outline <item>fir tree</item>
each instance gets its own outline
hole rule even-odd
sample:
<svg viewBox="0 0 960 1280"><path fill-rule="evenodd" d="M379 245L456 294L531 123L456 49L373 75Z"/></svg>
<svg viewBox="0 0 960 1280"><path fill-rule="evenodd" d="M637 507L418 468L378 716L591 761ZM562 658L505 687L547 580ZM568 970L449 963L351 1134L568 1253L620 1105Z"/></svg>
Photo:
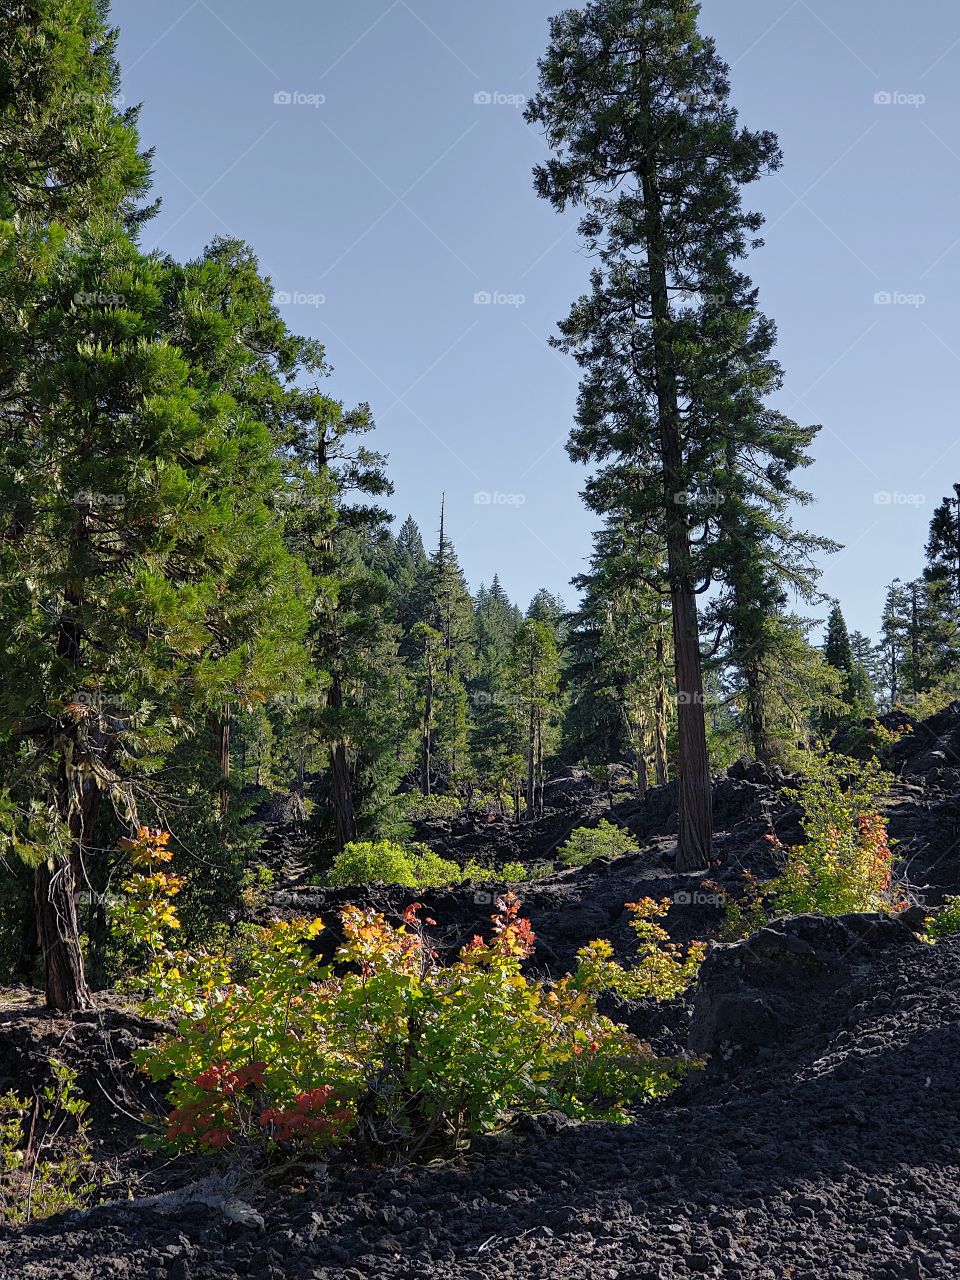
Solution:
<svg viewBox="0 0 960 1280"><path fill-rule="evenodd" d="M944 583L953 595L956 606L960 609L960 484L955 484L953 497L945 497L935 511L931 521L929 537L926 549L927 566L924 571L924 577L931 584Z"/></svg>
<svg viewBox="0 0 960 1280"><path fill-rule="evenodd" d="M735 266L751 246L763 219L742 209L740 188L781 164L774 135L741 130L729 101L728 70L697 28L698 5L692 0L597 0L553 19L548 54L540 63L540 88L527 110L528 119L543 125L553 157L536 171L537 190L558 208L583 207L581 234L599 261L588 293L561 326L562 342L585 370L570 451L575 460L601 464L585 493L590 506L603 513L622 513L662 541L672 612L678 727L680 818L677 866L684 871L708 866L712 847L711 795L697 598L718 566L704 551L717 536L712 497L731 449L738 468L776 453L769 424L755 410L755 381L776 384L776 370L769 359L774 329L757 310L755 290Z"/></svg>
<svg viewBox="0 0 960 1280"><path fill-rule="evenodd" d="M520 716L526 730L526 814L529 821L542 815L546 732L558 686L559 668L559 655L551 630L545 623L527 618L516 631L511 652L511 668Z"/></svg>

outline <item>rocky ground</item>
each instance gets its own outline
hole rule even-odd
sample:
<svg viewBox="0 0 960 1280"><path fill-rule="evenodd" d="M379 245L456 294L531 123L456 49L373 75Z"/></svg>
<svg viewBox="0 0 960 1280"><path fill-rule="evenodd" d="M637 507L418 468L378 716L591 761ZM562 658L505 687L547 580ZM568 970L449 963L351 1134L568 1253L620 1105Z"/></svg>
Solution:
<svg viewBox="0 0 960 1280"><path fill-rule="evenodd" d="M460 1161L415 1170L362 1172L339 1163L289 1174L297 1189L278 1191L248 1169L225 1183L221 1167L122 1167L139 1113L151 1104L129 1063L130 1049L151 1030L117 1009L70 1022L42 1017L24 995L0 1017L0 1090L36 1077L53 1045L69 1046L86 1094L102 1096L97 1122L104 1163L117 1162L116 1187L136 1176L139 1197L0 1235L0 1277L225 1280L232 1276L337 1278L380 1277L584 1277L660 1280L701 1276L800 1280L889 1279L960 1276L960 1115L955 1076L960 1049L960 939L929 948L915 937L915 913L894 921L871 917L782 921L743 943L712 948L695 992L670 1006L622 1010L625 1020L663 1052L685 1047L707 1062L676 1095L643 1111L631 1126L577 1125L549 1116L482 1143ZM537 967L560 972L590 937L607 936L627 956L631 937L623 904L645 893L673 898L672 927L677 937L705 936L719 924L719 907L694 877L676 877L669 862L676 798L664 787L645 801L618 799L613 815L640 840L641 853L526 885L523 902L538 931ZM960 887L960 709L954 708L902 738L891 757L898 776L888 816L914 895L933 904ZM771 870L770 828L789 843L799 828L780 775L739 767L717 782L717 862L709 879L734 887L744 867L764 876ZM432 843L443 851L536 859L549 854L573 828L605 814L608 800L573 772L553 783L548 814L525 842L487 822L435 831ZM453 950L491 911L482 887L415 895L429 905L441 946ZM335 923L337 906L359 895L291 883L264 895L255 915L320 914ZM365 897L395 912L413 898L407 891L379 889Z"/></svg>

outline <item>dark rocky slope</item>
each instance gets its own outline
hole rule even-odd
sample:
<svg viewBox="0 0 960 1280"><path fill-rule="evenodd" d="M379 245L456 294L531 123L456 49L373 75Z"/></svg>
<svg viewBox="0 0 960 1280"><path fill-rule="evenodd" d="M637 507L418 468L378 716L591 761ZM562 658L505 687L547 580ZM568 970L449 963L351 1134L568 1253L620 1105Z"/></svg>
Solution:
<svg viewBox="0 0 960 1280"><path fill-rule="evenodd" d="M709 1060L669 1101L644 1110L631 1126L573 1125L549 1116L479 1144L463 1161L421 1169L384 1172L356 1170L335 1158L326 1169L294 1172L300 1191L267 1189L249 1169L231 1185L196 1179L219 1172L217 1166L145 1167L138 1187L147 1192L194 1185L167 1198L114 1205L0 1236L0 1277L30 1280L173 1277L177 1280L393 1278L596 1277L600 1280L666 1280L702 1276L771 1280L892 1280L960 1276L960 1108L955 1080L960 1048L960 939L928 948L900 921L855 917L826 921L805 917L772 926L744 943L712 949L695 993L668 1006L622 1008L616 1013L665 1053L686 1047ZM645 894L674 899L670 928L677 938L705 937L719 925L720 910L696 877L677 877L671 866L676 794L670 786L614 805L613 817L638 835L641 853L525 885L523 899L539 936L534 968L562 972L590 937L609 936L622 959L630 956L632 939L624 903ZM914 897L935 904L960 885L960 707L913 728L890 752L897 779L888 812ZM128 1061L130 1047L150 1031L120 1011L69 1022L21 1009L0 1025L0 1071L21 1089L40 1082L45 1057L56 1044L68 1045L86 1092L148 1106ZM709 878L734 888L744 868L762 876L772 873L771 828L787 843L799 837L797 817L777 773L739 766L717 782L717 862ZM470 886L415 894L399 889L332 890L311 888L297 878L261 898L254 918L320 914L335 926L338 905L359 899L395 914L416 897L429 906L441 948L451 951L487 921L489 893ZM545 819L531 828L507 829L488 823L444 824L430 841L446 855L535 860L552 852L573 828L607 814L607 800L580 774L554 782ZM132 1140L131 1119L115 1109L97 1115L97 1127L112 1126L110 1154ZM271 844L281 857L292 827L281 821L271 827Z"/></svg>
<svg viewBox="0 0 960 1280"><path fill-rule="evenodd" d="M519 1135L491 1140L464 1164L381 1174L329 1167L297 1195L276 1196L240 1188L263 1217L264 1227L241 1225L216 1208L180 1201L171 1207L106 1208L0 1239L0 1275L24 1280L176 1277L185 1280L378 1277L458 1278L584 1276L646 1280L701 1276L804 1280L893 1279L960 1275L960 1118L955 1069L960 1051L960 942L928 948L865 922L856 927L813 922L787 933L810 947L804 962L831 971L831 979L803 1003L790 1033L762 1046L745 1069L732 1066L692 1087L675 1104L651 1108L631 1127L532 1122ZM763 999L778 995L774 942L758 961L755 942L720 950L705 983L695 1027L708 1006L741 989L744 967Z"/></svg>

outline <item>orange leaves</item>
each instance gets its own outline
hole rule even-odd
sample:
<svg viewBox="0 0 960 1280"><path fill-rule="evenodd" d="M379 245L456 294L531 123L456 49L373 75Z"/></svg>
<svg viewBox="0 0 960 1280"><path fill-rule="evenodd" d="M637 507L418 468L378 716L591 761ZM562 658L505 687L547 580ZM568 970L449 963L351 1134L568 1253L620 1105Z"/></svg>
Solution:
<svg viewBox="0 0 960 1280"><path fill-rule="evenodd" d="M167 848L171 833L156 829L140 826L135 838L123 838L120 843L122 848L129 851L132 864L136 866L152 867L156 864L169 863L174 855Z"/></svg>

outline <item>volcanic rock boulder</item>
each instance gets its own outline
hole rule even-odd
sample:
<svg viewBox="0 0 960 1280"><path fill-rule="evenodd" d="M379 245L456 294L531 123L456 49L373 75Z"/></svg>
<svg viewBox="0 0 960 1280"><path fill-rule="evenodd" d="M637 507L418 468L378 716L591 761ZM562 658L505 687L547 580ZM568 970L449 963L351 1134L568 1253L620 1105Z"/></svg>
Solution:
<svg viewBox="0 0 960 1280"><path fill-rule="evenodd" d="M922 947L906 923L897 918L877 915L850 915L832 918L801 916L775 922L739 943L712 945L705 959L695 993L688 1048L697 1057L706 1057L711 1074L735 1072L756 1057L769 1057L772 1050L806 1037L824 1020L827 1010L851 988L876 954L893 947Z"/></svg>

